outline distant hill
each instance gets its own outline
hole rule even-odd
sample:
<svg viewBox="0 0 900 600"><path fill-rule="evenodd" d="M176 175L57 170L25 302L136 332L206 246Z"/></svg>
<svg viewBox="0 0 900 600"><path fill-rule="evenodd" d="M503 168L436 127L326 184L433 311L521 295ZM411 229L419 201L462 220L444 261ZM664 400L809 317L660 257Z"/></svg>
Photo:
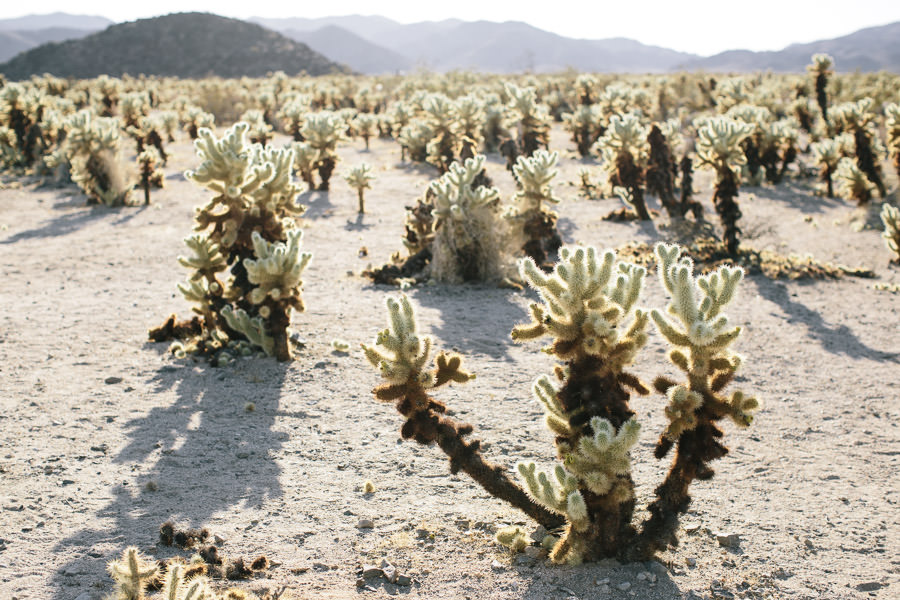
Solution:
<svg viewBox="0 0 900 600"><path fill-rule="evenodd" d="M469 22L453 19L406 24L401 24L386 18L352 15L317 19L288 18L282 19L254 19L255 21L300 39L298 32L319 30L326 25L340 27L406 59L407 64L443 71L462 68L502 73L525 71L544 72L561 70L570 67L587 71L610 72L660 72L669 70L675 65L698 57L694 55L646 45L628 39L578 40L551 33L521 22L512 21L501 23L486 21ZM366 55L355 55L352 48L343 48L344 55L331 54L324 46L318 46L320 52L355 67Z"/></svg>
<svg viewBox="0 0 900 600"><path fill-rule="evenodd" d="M102 16L76 15L60 12L50 14L38 15L33 14L11 19L0 19L0 31L21 31L57 28L96 31L104 29L114 22Z"/></svg>
<svg viewBox="0 0 900 600"><path fill-rule="evenodd" d="M779 51L755 52L744 50L734 50L686 62L679 66L687 70L702 70L722 72L741 72L770 70L776 72L802 72L810 62L810 57L816 53L827 53L835 59L835 70L845 72L858 70L865 71L885 70L900 74L900 22L887 25L867 28L842 37L803 44L793 44Z"/></svg>
<svg viewBox="0 0 900 600"><path fill-rule="evenodd" d="M0 31L0 62L6 61L20 53L48 42L58 42L73 39L78 39L94 33L95 30L87 30L55 27L45 29Z"/></svg>
<svg viewBox="0 0 900 600"><path fill-rule="evenodd" d="M349 70L302 44L258 25L206 13L179 13L115 25L81 39L43 45L18 55L0 66L0 72L13 80L25 79L34 74L48 73L64 77L88 78L104 74L120 76L124 73L184 77L200 77L215 75L224 77L263 76L267 73L280 70L290 75L307 72L310 76Z"/></svg>
<svg viewBox="0 0 900 600"><path fill-rule="evenodd" d="M379 74L406 71L413 65L409 59L389 49L379 46L344 28L336 25L328 25L310 32L293 29L282 30L282 34L292 39L306 44L311 48L332 60L346 65L357 72L365 74Z"/></svg>

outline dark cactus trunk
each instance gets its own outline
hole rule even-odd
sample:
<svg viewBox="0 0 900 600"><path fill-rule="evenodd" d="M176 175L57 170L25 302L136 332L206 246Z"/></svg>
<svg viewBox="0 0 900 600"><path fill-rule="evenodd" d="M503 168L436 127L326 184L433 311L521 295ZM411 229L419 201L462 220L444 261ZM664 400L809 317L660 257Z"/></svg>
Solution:
<svg viewBox="0 0 900 600"><path fill-rule="evenodd" d="M876 187L878 190L880 198L885 198L886 194L886 189L881 174L881 170L878 164L871 147L871 141L868 134L863 126L860 126L855 129L854 133L857 164L859 168Z"/></svg>
<svg viewBox="0 0 900 600"><path fill-rule="evenodd" d="M738 193L738 185L736 177L731 169L726 168L719 173L719 178L716 184L713 200L715 208L721 220L724 230L724 239L727 251L732 257L737 256L739 245L739 235L741 231L737 223L742 216L736 200Z"/></svg>
<svg viewBox="0 0 900 600"><path fill-rule="evenodd" d="M658 126L654 124L648 136L648 142L650 146L650 155L645 177L648 192L657 195L669 214L670 218L681 218L684 214L679 208L674 193L674 159L664 136Z"/></svg>

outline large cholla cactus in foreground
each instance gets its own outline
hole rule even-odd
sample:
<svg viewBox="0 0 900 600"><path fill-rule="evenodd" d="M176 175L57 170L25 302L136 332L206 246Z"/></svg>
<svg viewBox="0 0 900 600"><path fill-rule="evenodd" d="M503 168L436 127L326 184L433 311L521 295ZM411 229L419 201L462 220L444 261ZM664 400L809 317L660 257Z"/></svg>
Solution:
<svg viewBox="0 0 900 600"><path fill-rule="evenodd" d="M538 150L530 157L519 156L513 169L519 188L513 200L513 205L504 216L517 225L515 229L524 240L522 250L539 265L543 265L549 253L555 253L561 244L561 239L556 229L557 214L547 209L547 205L559 203L560 199L553 194L551 184L557 173L558 153Z"/></svg>
<svg viewBox="0 0 900 600"><path fill-rule="evenodd" d="M539 293L542 301L531 305L532 322L513 328L512 339L519 342L548 336L552 343L544 350L564 362L555 368L555 375L538 377L532 390L546 412L546 425L554 433L559 464L547 471L530 462L517 465L527 494L480 455L478 443L462 440L473 430L444 417L445 406L431 398L429 391L446 383L468 381L458 355L438 354L435 369L425 370L431 350L431 339L419 337L410 300L388 300L390 328L380 332L373 347L364 346L367 357L386 381L374 391L377 400L393 401L406 420L401 435L427 445L436 441L450 458L451 471L468 473L491 494L512 504L549 529L564 522L564 534L554 541L550 557L556 563L575 563L613 557L623 560L646 560L673 544L679 515L689 506L688 487L692 481L712 477L708 462L727 453L715 422L727 416L741 426L749 425L758 402L736 391L728 399L721 395L741 362L729 349L740 332L721 312L734 297L743 271L725 267L708 276L694 277L691 264L676 247L660 245L656 249L662 281L673 298L667 312L678 320L673 322L659 311L647 312L638 307L645 269L616 260L614 251L599 252L591 247L562 248L560 260L551 274L544 273L530 258L521 261L521 274ZM634 523L635 493L630 454L641 428L629 403L630 393L650 393L636 376L627 372L647 340L647 328L651 317L672 347L671 360L688 375L684 385L660 377L654 386L669 398L668 423L656 450L659 459L676 446L676 459L650 507L651 517L639 527ZM514 548L522 549L521 531L500 530L496 539Z"/></svg>
<svg viewBox="0 0 900 600"><path fill-rule="evenodd" d="M461 164L457 161L451 164L447 173L432 183L429 189L433 196L435 235L432 248L431 277L438 281L449 282L472 281L486 281L501 278L505 256L500 239L502 222L497 210L499 194L496 188L474 185L484 167L485 155L477 155Z"/></svg>
<svg viewBox="0 0 900 600"><path fill-rule="evenodd" d="M248 124L242 122L232 126L220 140L209 129L201 129L195 144L202 163L197 169L186 173L186 178L218 194L197 211L195 230L201 232L185 240L194 256L180 258L180 262L194 271L188 282L178 287L187 299L196 303L195 311L203 318L202 326L181 349L212 355L217 364L227 363L234 351L243 353L250 344L283 361L291 359L288 332L292 310L302 311L301 276L312 255L300 251L301 233L291 217L301 214L304 208L294 202L301 188L292 181L293 150L265 148L247 142ZM150 333L152 339L165 339L168 324ZM218 276L230 265L229 277L223 280Z"/></svg>
<svg viewBox="0 0 900 600"><path fill-rule="evenodd" d="M698 131L698 137L696 147L699 165L713 169L716 175L713 203L724 227L724 238L727 250L733 257L738 252L740 228L736 225L741 215L736 199L738 195L741 167L745 164L746 159L740 145L743 139L752 133L754 126L726 117L716 117L707 121Z"/></svg>

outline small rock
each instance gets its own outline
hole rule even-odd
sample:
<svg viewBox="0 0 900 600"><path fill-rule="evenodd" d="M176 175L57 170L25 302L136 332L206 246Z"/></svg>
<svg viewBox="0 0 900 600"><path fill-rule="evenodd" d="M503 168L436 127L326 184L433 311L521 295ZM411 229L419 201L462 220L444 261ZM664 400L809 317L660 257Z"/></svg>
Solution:
<svg viewBox="0 0 900 600"><path fill-rule="evenodd" d="M224 538L217 534L216 533L213 537L215 543L218 545L224 544L226 540Z"/></svg>
<svg viewBox="0 0 900 600"><path fill-rule="evenodd" d="M735 533L716 533L715 536L717 541L720 546L730 548L734 548L738 546L740 542L740 535Z"/></svg>
<svg viewBox="0 0 900 600"><path fill-rule="evenodd" d="M632 584L630 582L624 581L626 582L621 583L616 586L620 591L627 591L631 588Z"/></svg>
<svg viewBox="0 0 900 600"><path fill-rule="evenodd" d="M431 533L428 529L422 528L417 528L415 531L416 539L426 539L431 537Z"/></svg>
<svg viewBox="0 0 900 600"><path fill-rule="evenodd" d="M514 562L515 566L533 566L534 563L536 559L532 557L525 554L520 554L515 557Z"/></svg>
<svg viewBox="0 0 900 600"><path fill-rule="evenodd" d="M684 529L687 533L691 534L695 533L701 529L701 523L697 522L692 522L684 524Z"/></svg>
<svg viewBox="0 0 900 600"><path fill-rule="evenodd" d="M643 581L647 580L647 577L648 573L644 572L640 572L636 577L638 581Z"/></svg>
<svg viewBox="0 0 900 600"><path fill-rule="evenodd" d="M610 583L610 579L607 577L608 578L604 578L596 580L595 581L595 585L607 585Z"/></svg>
<svg viewBox="0 0 900 600"><path fill-rule="evenodd" d="M366 580L361 577L356 579L356 585L359 589L366 586Z"/></svg>
<svg viewBox="0 0 900 600"><path fill-rule="evenodd" d="M691 557L687 557L686 559L685 557L685 564L689 567L695 567L697 563L696 559Z"/></svg>
<svg viewBox="0 0 900 600"><path fill-rule="evenodd" d="M111 377L107 377L104 381L104 383L109 385L121 383L124 380L120 377L117 377L113 376Z"/></svg>
<svg viewBox="0 0 900 600"><path fill-rule="evenodd" d="M362 568L362 572L361 576L364 578L378 577L384 575L383 569L375 565L369 564L364 564Z"/></svg>
<svg viewBox="0 0 900 600"><path fill-rule="evenodd" d="M547 529L543 526L539 526L539 527L529 535L530 539L538 543L541 543L548 533Z"/></svg>
<svg viewBox="0 0 900 600"><path fill-rule="evenodd" d="M533 559L541 558L544 552L543 549L537 546L528 546L523 550L523 554Z"/></svg>
<svg viewBox="0 0 900 600"><path fill-rule="evenodd" d="M359 529L373 529L375 525L373 519L360 519L356 526Z"/></svg>
<svg viewBox="0 0 900 600"><path fill-rule="evenodd" d="M391 583L396 583L399 573L396 567L390 564L388 564L382 568L385 579Z"/></svg>
<svg viewBox="0 0 900 600"><path fill-rule="evenodd" d="M401 574L397 576L396 584L399 586L410 586L412 582L411 578L409 576Z"/></svg>
<svg viewBox="0 0 900 600"><path fill-rule="evenodd" d="M501 570L504 568L503 564L498 561L498 560L494 559L491 563L491 569L497 571Z"/></svg>
<svg viewBox="0 0 900 600"><path fill-rule="evenodd" d="M804 544L806 547L811 549L814 548L814 544L809 538L805 538L804 540Z"/></svg>
<svg viewBox="0 0 900 600"><path fill-rule="evenodd" d="M656 575L652 573L647 573L647 579L651 584L655 584L657 581L657 575Z"/></svg>
<svg viewBox="0 0 900 600"><path fill-rule="evenodd" d="M858 591L865 592L875 591L881 589L885 585L879 582L865 582L855 586Z"/></svg>
<svg viewBox="0 0 900 600"><path fill-rule="evenodd" d="M601 585L598 589L600 595L608 595L611 593L611 589L609 585L603 584L605 585Z"/></svg>

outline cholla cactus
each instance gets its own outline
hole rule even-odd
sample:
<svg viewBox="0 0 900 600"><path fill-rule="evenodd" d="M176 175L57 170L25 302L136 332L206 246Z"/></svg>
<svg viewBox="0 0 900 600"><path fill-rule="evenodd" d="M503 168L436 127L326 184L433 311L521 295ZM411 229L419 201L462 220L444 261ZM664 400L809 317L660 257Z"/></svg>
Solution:
<svg viewBox="0 0 900 600"><path fill-rule="evenodd" d="M484 154L466 160L462 165L455 161L441 178L431 183L429 190L434 196L435 235L432 252L433 256L430 274L435 280L448 282L469 281L484 281L499 278L502 274L505 257L500 240L500 221L496 209L500 194L496 189L474 184L482 172L485 161Z"/></svg>
<svg viewBox="0 0 900 600"><path fill-rule="evenodd" d="M151 187L162 187L164 180L164 173L157 168L160 162L160 158L157 150L153 147L148 147L137 156L140 185L144 192L145 205L150 205L150 191Z"/></svg>
<svg viewBox="0 0 900 600"><path fill-rule="evenodd" d="M880 216L885 229L882 235L889 250L895 253L896 257L891 261L900 265L900 209L884 202Z"/></svg>
<svg viewBox="0 0 900 600"><path fill-rule="evenodd" d="M315 189L315 172L318 154L318 151L305 142L293 142L291 146L294 151L294 167L297 172L310 189Z"/></svg>
<svg viewBox="0 0 900 600"><path fill-rule="evenodd" d="M482 133L483 142L486 152L498 152L503 139L509 139L510 135L508 129L508 112L507 108L501 100L499 95L495 93L491 93L483 95L483 111L484 117Z"/></svg>
<svg viewBox="0 0 900 600"><path fill-rule="evenodd" d="M829 199L834 197L833 177L839 161L842 158L837 143L831 139L824 139L809 145L815 162L819 165L821 179L826 185L826 195Z"/></svg>
<svg viewBox="0 0 900 600"><path fill-rule="evenodd" d="M900 104L894 103L890 103L885 106L886 124L886 144L897 175L900 176Z"/></svg>
<svg viewBox="0 0 900 600"><path fill-rule="evenodd" d="M145 592L150 581L157 575L158 569L155 563L149 561L141 555L136 547L129 547L124 551L121 559L108 563L108 571L116 583L116 600L142 600L145 596Z"/></svg>
<svg viewBox="0 0 900 600"><path fill-rule="evenodd" d="M101 95L101 107L100 116L105 117L112 117L115 113L119 100L119 96L122 89L122 84L121 80L104 75L100 75L96 81L96 87Z"/></svg>
<svg viewBox="0 0 900 600"><path fill-rule="evenodd" d="M530 304L531 322L512 329L514 342L549 337L552 344L543 350L565 362L555 368L555 377L541 376L533 383L533 394L544 407L546 424L554 435L559 464L547 471L528 461L517 465L527 493L506 478L502 470L485 462L478 451L479 443L461 439L473 430L444 417L445 406L431 398L429 391L451 381L462 383L471 377L461 370L461 357L438 355L435 369L427 370L432 340L419 335L409 299L388 300L389 328L380 332L373 346L363 346L367 358L386 381L373 391L378 400L394 402L406 420L400 434L426 445L436 441L450 457L451 472L465 471L491 494L513 504L548 529L566 524L562 538L550 536L542 541L554 563L573 563L599 559L647 560L673 543L679 515L689 506L688 487L693 480L712 477L708 462L727 453L715 422L727 416L741 426L749 425L758 402L736 391L727 400L720 393L733 378L741 360L729 350L741 329L729 325L721 310L733 299L743 271L725 266L709 276L694 278L690 262L674 247L660 245L656 248L663 284L673 297L667 310L678 322L672 322L659 311L647 312L637 307L645 274L644 268L617 261L614 250L599 252L591 247L562 248L555 270L547 275L528 257L520 262L520 275L538 291L542 302ZM676 459L650 508L651 517L638 529L632 523L635 501L630 452L636 443L641 428L629 403L630 393L650 393L637 377L626 371L646 344L650 315L672 347L671 360L687 373L687 383L680 385L658 377L655 388L669 395L669 424L659 441L658 457L677 445ZM497 540L519 551L529 544L520 528L500 529Z"/></svg>
<svg viewBox="0 0 900 600"><path fill-rule="evenodd" d="M585 157L589 155L591 148L603 132L603 127L600 122L601 118L601 112L597 106L589 104L582 104L572 113L567 113L563 116L565 128L571 133L573 141L580 156Z"/></svg>
<svg viewBox="0 0 900 600"><path fill-rule="evenodd" d="M249 124L248 136L251 143L257 143L265 147L271 139L273 135L273 127L266 122L265 116L263 111L258 109L251 109L242 113L238 120Z"/></svg>
<svg viewBox="0 0 900 600"><path fill-rule="evenodd" d="M623 115L616 115L611 118L609 126L604 134L598 141L595 147L603 158L605 167L609 173L609 180L614 189L619 186L626 189L625 195L640 220L651 220L644 198L644 171L647 161L649 148L647 127L642 124L638 115L633 112Z"/></svg>
<svg viewBox="0 0 900 600"><path fill-rule="evenodd" d="M292 136L294 141L303 141L302 128L305 122L306 116L310 111L311 96L304 94L297 94L287 102L286 102L277 115L280 119L286 133Z"/></svg>
<svg viewBox="0 0 900 600"><path fill-rule="evenodd" d="M150 98L146 92L129 92L121 96L119 100L119 105L122 119L126 128L138 126L141 119L149 115L150 109Z"/></svg>
<svg viewBox="0 0 900 600"><path fill-rule="evenodd" d="M306 122L301 132L308 144L317 151L316 167L320 180L319 190L327 191L329 187L329 179L338 161L336 150L337 143L345 138L346 123L335 114L327 110L307 115Z"/></svg>
<svg viewBox="0 0 900 600"><path fill-rule="evenodd" d="M859 206L866 205L871 199L875 187L863 171L861 171L852 159L845 157L839 160L835 171L835 175L838 181L838 189L840 194L845 198L855 200Z"/></svg>
<svg viewBox="0 0 900 600"><path fill-rule="evenodd" d="M537 91L532 87L521 88L511 83L505 83L506 94L510 97L509 108L518 118L518 134L517 139L519 148L526 157L531 155L540 148L548 149L549 141L549 116L547 108L537 102Z"/></svg>
<svg viewBox="0 0 900 600"><path fill-rule="evenodd" d="M698 131L697 154L700 165L713 169L716 174L715 188L713 202L722 222L725 231L724 235L727 251L733 256L738 253L740 229L736 223L742 216L736 200L738 193L741 168L745 163L746 159L740 145L743 139L752 133L752 126L726 117L717 117L707 121Z"/></svg>
<svg viewBox="0 0 900 600"><path fill-rule="evenodd" d="M625 372L647 340L648 314L636 307L645 274L644 268L616 261L616 254L610 250L600 255L593 247L562 248L559 262L551 275L546 275L527 257L520 264L521 276L540 293L542 303L531 303L532 323L513 328L512 339L518 342L549 335L554 342L546 350L566 362L566 367L557 369L558 384L545 375L534 384L534 393L546 409L548 426L555 435L558 454L563 466L557 466L554 485L546 473L537 472L533 463L518 466L531 494L549 509L565 516L568 524L565 534L550 554L553 561L574 563L617 555L632 531L630 521L635 502L628 450L635 442L640 427L628 405L629 391L648 392L635 376Z"/></svg>
<svg viewBox="0 0 900 600"><path fill-rule="evenodd" d="M833 60L831 56L822 53L811 56L812 64L807 66L807 70L815 76L815 81L816 99L822 115L823 121L828 122L828 100L827 95L828 77L832 74Z"/></svg>
<svg viewBox="0 0 900 600"><path fill-rule="evenodd" d="M0 89L0 150L2 158L0 166L21 167L32 165L41 155L46 144L45 135L41 124L46 102L39 92L17 83L11 83Z"/></svg>
<svg viewBox="0 0 900 600"><path fill-rule="evenodd" d="M428 157L428 148L429 142L434 138L434 131L431 126L425 121L421 119L413 119L409 124L402 128L398 140L401 146L401 160L406 160L407 156L412 162L424 162Z"/></svg>
<svg viewBox="0 0 900 600"><path fill-rule="evenodd" d="M370 148L369 143L370 138L375 135L378 117L370 113L360 113L352 120L351 125L357 135L363 138L365 143L365 148L368 152Z"/></svg>
<svg viewBox="0 0 900 600"><path fill-rule="evenodd" d="M727 417L740 427L748 427L759 404L756 399L736 390L727 399L721 393L733 379L743 359L729 349L741 332L741 327L731 325L722 311L735 297L744 272L739 268L724 266L709 275L694 276L691 259L682 257L680 247L660 244L655 249L660 280L671 297L666 311L675 321L658 310L651 311L650 315L662 335L673 348L669 353L670 361L685 373L687 381L684 385L659 376L654 383L655 390L666 395L670 402L665 411L669 424L657 443L655 456L662 459L672 447L676 447L675 459L665 480L656 490L657 499L649 507L651 517L645 524L639 545L640 553L645 554L674 545L678 514L686 511L690 501L687 488L696 479L706 480L714 475L708 463L726 455L729 450L719 442L723 434L715 422Z"/></svg>
<svg viewBox="0 0 900 600"><path fill-rule="evenodd" d="M473 95L467 95L456 99L455 104L455 108L457 127L457 133L460 139L466 138L470 140L476 150L480 147L483 141L483 133L485 125L485 118L484 103L477 97Z"/></svg>
<svg viewBox="0 0 900 600"><path fill-rule="evenodd" d="M356 189L358 193L359 207L358 213L362 214L365 213L364 206L364 190L371 187L371 183L375 178L371 166L366 163L361 163L348 171L344 176L345 179L350 186Z"/></svg>
<svg viewBox="0 0 900 600"><path fill-rule="evenodd" d="M186 110L185 119L185 129L192 140L198 139L198 133L201 128L213 129L215 122L215 118L213 114L204 111L200 108L196 106L189 106Z"/></svg>
<svg viewBox="0 0 900 600"><path fill-rule="evenodd" d="M647 137L649 148L647 165L644 177L646 181L647 192L656 195L669 214L670 219L683 219L690 206L679 204L675 196L675 176L676 170L675 159L669 144L668 137L658 124L653 124ZM672 131L675 129L666 127Z"/></svg>
<svg viewBox="0 0 900 600"><path fill-rule="evenodd" d="M875 118L872 108L874 101L867 96L855 102L847 102L837 106L833 111L832 120L835 130L852 134L854 141L854 148L857 166L877 188L880 197L885 198L887 193L881 170L881 157L882 151L877 142L877 138L873 130Z"/></svg>
<svg viewBox="0 0 900 600"><path fill-rule="evenodd" d="M88 111L81 111L68 120L69 133L66 139L66 154L71 166L71 178L87 196L89 204L100 203L109 206L117 206L127 204L132 187L132 182L121 161L119 145L120 137L117 118L95 117Z"/></svg>
<svg viewBox="0 0 900 600"><path fill-rule="evenodd" d="M524 240L522 250L539 265L543 265L549 253L555 252L561 244L561 239L556 229L557 214L546 209L547 205L559 203L560 199L553 194L551 184L557 173L558 153L539 149L530 157L519 157L513 169L519 187L513 201L514 205L506 212L505 217L517 223L516 230Z"/></svg>
<svg viewBox="0 0 900 600"><path fill-rule="evenodd" d="M456 103L442 93L429 94L424 100L423 105L424 115L431 132L431 139L427 145L427 161L438 168L441 173L445 173L454 159L456 147L459 137L459 126L457 122Z"/></svg>
<svg viewBox="0 0 900 600"><path fill-rule="evenodd" d="M716 106L719 113L724 114L733 108L747 101L749 97L746 89L747 85L745 79L738 77L721 80L715 88L714 95Z"/></svg>
<svg viewBox="0 0 900 600"><path fill-rule="evenodd" d="M291 359L288 332L292 310L304 310L301 295L301 276L312 255L300 251L301 232L291 218L305 209L294 202L301 188L292 181L293 150L267 148L247 142L248 123L235 124L220 140L209 129L201 129L195 146L203 162L198 169L185 173L188 179L215 192L216 196L197 211L195 230L212 230L185 240L195 257L179 259L182 264L194 270L187 284L178 287L187 299L196 303L195 312L203 316L201 332L176 348L177 352L197 352L212 355L215 363L224 365L232 358L231 352L246 353L248 343L283 361ZM151 340L166 339L166 326L151 332ZM231 264L230 277L224 281L217 275Z"/></svg>

